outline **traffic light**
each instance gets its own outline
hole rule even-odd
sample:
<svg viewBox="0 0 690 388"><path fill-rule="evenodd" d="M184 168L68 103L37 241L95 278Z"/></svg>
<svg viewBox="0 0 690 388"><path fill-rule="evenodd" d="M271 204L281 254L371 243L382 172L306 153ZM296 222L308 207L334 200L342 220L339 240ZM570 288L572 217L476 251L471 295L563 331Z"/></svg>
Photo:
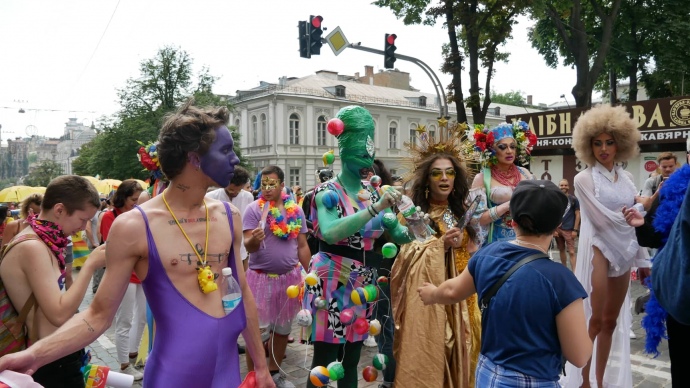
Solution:
<svg viewBox="0 0 690 388"><path fill-rule="evenodd" d="M311 15L309 20L308 29L309 41L310 45L309 54L312 55L320 55L320 50L322 46L321 37L323 33L323 30L321 26L323 19L321 16L315 16Z"/></svg>
<svg viewBox="0 0 690 388"><path fill-rule="evenodd" d="M394 69L394 62L396 61L395 52L397 48L395 45L395 39L398 37L394 34L385 34L385 38L384 61L384 68L389 69Z"/></svg>
<svg viewBox="0 0 690 388"><path fill-rule="evenodd" d="M299 41L299 45L300 57L305 58L310 58L309 47L309 38L307 25L307 21L299 21L298 25L299 35L298 37Z"/></svg>

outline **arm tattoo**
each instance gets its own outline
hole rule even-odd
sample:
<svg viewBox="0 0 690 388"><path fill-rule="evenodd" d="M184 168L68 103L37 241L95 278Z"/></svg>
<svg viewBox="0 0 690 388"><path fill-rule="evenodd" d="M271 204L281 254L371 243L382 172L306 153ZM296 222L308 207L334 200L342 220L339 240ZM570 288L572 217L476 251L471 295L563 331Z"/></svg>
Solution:
<svg viewBox="0 0 690 388"><path fill-rule="evenodd" d="M82 320L85 322L88 327L88 331L90 332L94 332L95 331L91 325L83 318Z"/></svg>

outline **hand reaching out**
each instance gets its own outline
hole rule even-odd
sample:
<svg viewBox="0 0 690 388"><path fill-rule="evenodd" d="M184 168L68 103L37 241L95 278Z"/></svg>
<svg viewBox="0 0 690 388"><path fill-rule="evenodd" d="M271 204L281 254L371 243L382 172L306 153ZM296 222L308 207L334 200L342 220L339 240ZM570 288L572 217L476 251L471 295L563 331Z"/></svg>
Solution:
<svg viewBox="0 0 690 388"><path fill-rule="evenodd" d="M644 225L645 221L644 222L644 217L637 209L630 207L632 208L623 207L622 212L624 216L626 221L630 226L637 227Z"/></svg>

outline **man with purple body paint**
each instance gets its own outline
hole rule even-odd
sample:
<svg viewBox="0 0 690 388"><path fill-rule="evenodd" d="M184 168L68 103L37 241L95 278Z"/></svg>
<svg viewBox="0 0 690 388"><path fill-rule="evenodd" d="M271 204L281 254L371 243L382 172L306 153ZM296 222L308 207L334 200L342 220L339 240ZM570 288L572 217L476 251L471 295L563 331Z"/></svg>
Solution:
<svg viewBox="0 0 690 388"><path fill-rule="evenodd" d="M198 386L203 387L236 387L241 383L237 340L239 333L243 335L254 364L258 387L274 387L262 348L254 299L246 283L240 255L242 228L239 212L234 206L204 197L209 186L227 186L239 161L233 150L233 139L226 125L228 118L228 108L197 108L190 101L166 118L160 133L158 152L162 170L171 182L167 189L135 210L121 215L112 226L106 251L107 272L91 305L66 323L55 333L25 351L0 358L0 370L8 369L31 374L42 365L90 344L109 327L133 270L140 279L157 324L156 340L146 365L144 387ZM226 286L218 275L223 267L231 267L242 289L243 303L226 316L220 299ZM219 289L208 287L214 276ZM197 274L210 271L214 275L203 278Z"/></svg>

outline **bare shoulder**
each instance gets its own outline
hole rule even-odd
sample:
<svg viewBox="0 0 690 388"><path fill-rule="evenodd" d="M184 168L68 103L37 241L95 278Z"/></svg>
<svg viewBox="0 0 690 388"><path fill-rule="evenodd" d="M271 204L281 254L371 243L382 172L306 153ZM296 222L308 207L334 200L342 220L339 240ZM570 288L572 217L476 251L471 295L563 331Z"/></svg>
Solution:
<svg viewBox="0 0 690 388"><path fill-rule="evenodd" d="M527 169L523 167L518 167L522 174L523 175L522 180L529 179L534 179L534 177L531 172Z"/></svg>
<svg viewBox="0 0 690 388"><path fill-rule="evenodd" d="M124 239L136 239L145 234L146 230L145 223L142 213L135 209L121 214L114 220L109 237L109 241L112 234Z"/></svg>
<svg viewBox="0 0 690 388"><path fill-rule="evenodd" d="M481 188L484 186L484 176L483 172L478 172L480 173L476 174L473 180L472 185L472 189Z"/></svg>
<svg viewBox="0 0 690 388"><path fill-rule="evenodd" d="M3 263L15 260L14 258L21 258L19 264L24 267L33 268L38 265L45 265L52 266L52 263L50 259L52 254L47 246L39 239L28 239L17 244L10 250L2 261Z"/></svg>

